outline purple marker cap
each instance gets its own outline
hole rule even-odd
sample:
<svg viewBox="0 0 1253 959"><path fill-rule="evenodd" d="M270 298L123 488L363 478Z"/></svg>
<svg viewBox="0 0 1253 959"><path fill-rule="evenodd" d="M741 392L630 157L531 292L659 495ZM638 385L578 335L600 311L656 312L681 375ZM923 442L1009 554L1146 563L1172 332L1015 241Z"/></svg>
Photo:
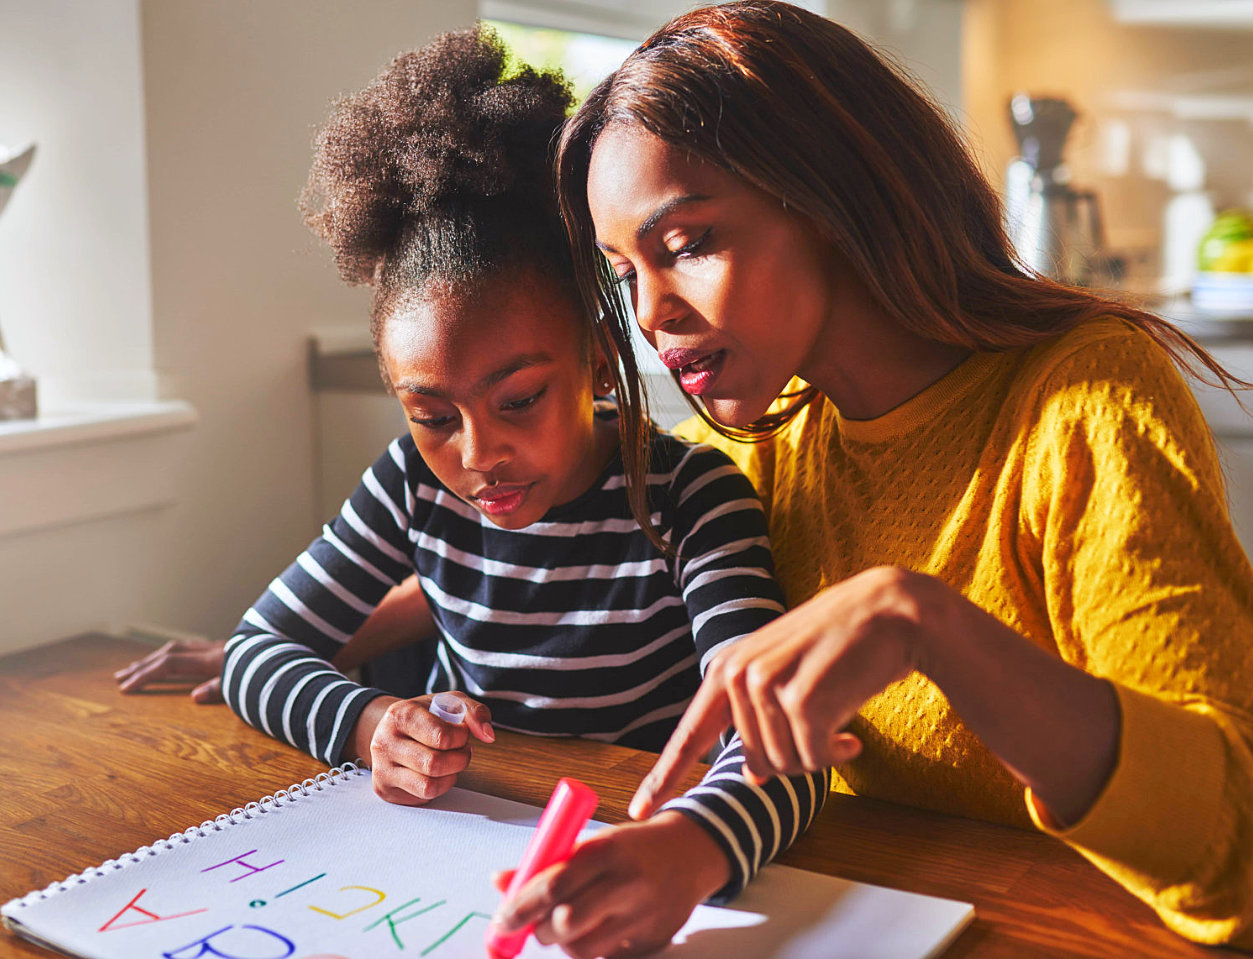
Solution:
<svg viewBox="0 0 1253 959"><path fill-rule="evenodd" d="M464 701L450 693L439 693L434 696L429 705L428 710L431 714L448 723L455 725L460 725L464 723L467 711Z"/></svg>

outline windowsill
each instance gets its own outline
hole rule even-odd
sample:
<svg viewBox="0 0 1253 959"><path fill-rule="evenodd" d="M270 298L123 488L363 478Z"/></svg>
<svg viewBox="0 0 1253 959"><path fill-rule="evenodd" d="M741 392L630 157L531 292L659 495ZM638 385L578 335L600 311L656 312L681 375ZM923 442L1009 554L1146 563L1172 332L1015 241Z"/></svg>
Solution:
<svg viewBox="0 0 1253 959"><path fill-rule="evenodd" d="M161 509L173 504L179 495L178 470L173 467L184 460L188 431L198 419L194 408L182 401L96 403L89 409L45 414L34 420L0 421L0 501L6 505L0 512L0 539Z"/></svg>
<svg viewBox="0 0 1253 959"><path fill-rule="evenodd" d="M314 329L309 338L309 366L311 386L315 394L327 392L368 394L386 396L387 392L380 375L379 368L368 329L358 325Z"/></svg>
<svg viewBox="0 0 1253 959"><path fill-rule="evenodd" d="M150 401L146 402L118 402L98 404L89 409L47 413L31 420L0 420L0 456L10 453L128 438L145 433L156 433L189 427L196 422L197 415L193 407L182 401Z"/></svg>

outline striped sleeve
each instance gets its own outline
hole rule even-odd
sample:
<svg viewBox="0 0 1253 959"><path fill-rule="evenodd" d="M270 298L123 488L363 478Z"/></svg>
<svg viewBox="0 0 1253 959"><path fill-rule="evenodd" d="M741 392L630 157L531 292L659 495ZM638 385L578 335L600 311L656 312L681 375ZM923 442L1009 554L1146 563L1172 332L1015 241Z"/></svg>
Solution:
<svg viewBox="0 0 1253 959"><path fill-rule="evenodd" d="M409 534L414 503L406 481L411 442L397 439L364 475L360 484L324 532L276 580L246 613L226 647L222 689L227 703L245 722L332 765L338 763L354 725L365 705L383 692L354 683L331 666L329 660L366 619L389 589L413 572Z"/></svg>
<svg viewBox="0 0 1253 959"><path fill-rule="evenodd" d="M690 617L702 675L716 652L770 622L784 611L783 595L776 582L765 516L751 483L725 455L707 446L692 446L675 466L669 495L672 511L671 542L678 549L673 568ZM806 830L824 804L830 785L829 769L802 776L773 778L762 786L753 785L742 773L743 749L738 735L730 736L699 786L667 804L700 824L722 848L731 866L731 880L710 901L719 904L734 899L762 866L788 847Z"/></svg>

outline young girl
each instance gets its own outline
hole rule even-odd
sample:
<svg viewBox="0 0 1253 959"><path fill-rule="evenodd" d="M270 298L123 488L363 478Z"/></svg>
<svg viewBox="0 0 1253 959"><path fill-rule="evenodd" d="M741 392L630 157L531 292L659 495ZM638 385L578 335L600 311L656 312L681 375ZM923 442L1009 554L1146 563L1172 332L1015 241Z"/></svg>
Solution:
<svg viewBox="0 0 1253 959"><path fill-rule="evenodd" d="M648 533L633 519L619 459L616 414L593 401L613 388L614 375L582 311L552 185L550 151L571 99L560 78L525 68L508 77L504 50L493 34L482 28L445 36L418 52L401 56L364 91L340 101L320 137L304 204L307 221L331 246L344 280L373 285L372 329L382 374L411 425L369 469L341 512L246 614L227 646L222 687L227 702L247 722L331 764L358 757L372 766L376 791L389 801L417 805L447 791L470 760L469 738L492 742L494 726L543 735L581 736L659 750L690 698L711 655L781 612L762 513L751 486L722 453L651 433L652 472L638 489L651 521ZM801 833L823 803L824 774L753 784L738 773L743 758L732 740L704 782L649 823L609 829L581 848L572 861L590 883L559 882L566 907L542 920L538 935L580 954L615 955L663 945L707 896L732 897L762 864ZM429 713L430 695L405 700L351 682L327 663L391 588L416 572L439 648L425 689L458 691L469 707L466 726L451 726Z"/></svg>
<svg viewBox="0 0 1253 959"><path fill-rule="evenodd" d="M703 410L703 433L737 454L766 502L788 613L716 657L683 723L635 800L642 816L673 790L676 776L734 715L750 769L761 776L838 764L837 789L1040 829L1071 844L1193 940L1253 945L1253 576L1229 523L1213 441L1173 358L1233 382L1194 342L1157 317L1023 272L1005 240L997 199L941 113L848 30L787 3L753 0L692 11L663 27L592 93L564 130L559 160L562 198L588 294L631 369L622 286L647 337ZM628 445L638 418L627 391L619 391Z"/></svg>

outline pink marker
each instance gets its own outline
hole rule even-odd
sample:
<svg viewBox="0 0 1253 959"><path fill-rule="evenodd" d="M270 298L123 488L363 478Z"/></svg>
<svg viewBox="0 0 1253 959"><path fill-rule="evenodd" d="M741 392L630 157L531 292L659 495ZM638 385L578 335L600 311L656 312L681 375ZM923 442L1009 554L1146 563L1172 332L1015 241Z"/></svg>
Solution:
<svg viewBox="0 0 1253 959"><path fill-rule="evenodd" d="M588 786L574 779L562 778L558 782L533 835L513 876L505 896L507 902L534 876L556 863L564 861L570 857L575 840L594 812L599 798ZM533 929L533 924L512 933L499 933L490 925L485 939L490 959L512 959L520 952Z"/></svg>

